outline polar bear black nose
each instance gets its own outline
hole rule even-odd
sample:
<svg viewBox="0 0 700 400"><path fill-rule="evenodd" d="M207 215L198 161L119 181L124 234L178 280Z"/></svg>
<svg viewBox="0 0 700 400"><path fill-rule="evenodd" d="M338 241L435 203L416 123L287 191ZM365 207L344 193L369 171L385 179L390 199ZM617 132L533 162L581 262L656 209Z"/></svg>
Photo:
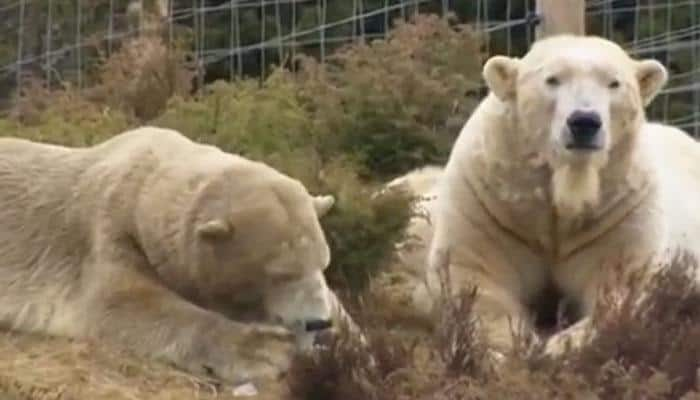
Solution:
<svg viewBox="0 0 700 400"><path fill-rule="evenodd" d="M602 124L600 116L596 112L582 111L574 111L567 119L567 125L571 134L572 141L568 147L575 148L597 148L597 136L600 131Z"/></svg>
<svg viewBox="0 0 700 400"><path fill-rule="evenodd" d="M332 321L329 319L314 319L305 321L305 331L310 332L320 331L328 329L332 326Z"/></svg>

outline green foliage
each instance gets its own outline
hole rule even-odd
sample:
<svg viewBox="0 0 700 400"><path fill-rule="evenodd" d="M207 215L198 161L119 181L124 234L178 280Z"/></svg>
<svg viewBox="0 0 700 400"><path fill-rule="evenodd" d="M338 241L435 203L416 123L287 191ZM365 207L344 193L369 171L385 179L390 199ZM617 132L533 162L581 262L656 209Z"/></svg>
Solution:
<svg viewBox="0 0 700 400"><path fill-rule="evenodd" d="M29 99L25 100L31 104L24 108L24 103L20 103L20 107L24 111L20 118L14 118L0 119L0 131L4 135L13 136L56 144L76 146L88 146L99 142L134 125L125 114L119 110L101 106L87 100L76 91L69 88L63 91L55 92L50 92L38 87L34 87L26 95Z"/></svg>
<svg viewBox="0 0 700 400"><path fill-rule="evenodd" d="M275 74L260 87L256 81L249 80L230 83L218 81L207 87L206 94L190 99L175 97L164 114L152 122L157 125L169 127L196 135L197 139L209 142L227 150L252 158L261 158L294 151L310 152L309 157L314 158L314 132L310 113L305 109L296 96L297 89L294 83L284 78L283 74Z"/></svg>
<svg viewBox="0 0 700 400"><path fill-rule="evenodd" d="M433 16L417 16L413 23L399 23L386 39L346 47L329 58L324 65L305 57L300 76L303 96L312 106L318 124L327 135L322 138L323 145L333 148L337 151L356 155L373 176L385 177L401 173L423 164L446 161L451 143L458 132L457 126L447 126L453 117L463 121L476 104L477 99L466 95L480 86L479 76L482 59L478 38L467 26L452 26L444 19Z"/></svg>
<svg viewBox="0 0 700 400"><path fill-rule="evenodd" d="M345 287L356 293L366 287L372 277L392 258L393 244L403 239L403 232L410 216L409 203L411 199L401 194L372 198L372 193L377 186L364 184L350 169L332 168L327 175L328 188L338 199L334 212L330 213L322 222L334 258L328 276L332 284L337 287Z"/></svg>

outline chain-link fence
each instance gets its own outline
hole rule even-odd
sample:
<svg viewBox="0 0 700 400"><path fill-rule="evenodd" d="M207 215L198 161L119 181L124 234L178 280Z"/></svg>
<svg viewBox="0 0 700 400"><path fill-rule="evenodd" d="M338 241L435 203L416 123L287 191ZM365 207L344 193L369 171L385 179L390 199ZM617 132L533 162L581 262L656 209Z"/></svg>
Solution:
<svg viewBox="0 0 700 400"><path fill-rule="evenodd" d="M273 65L289 65L292 69L294 56L301 53L314 56L322 61L338 47L349 43L383 37L398 19L408 19L416 13L455 14L457 21L471 23L483 35L485 51L490 54L521 55L534 39L535 0L27 0L1 0L0 6L0 96L8 105L14 91L31 78L40 78L50 86L68 82L81 88L85 78L98 63L117 49L125 39L155 32L165 37L172 46L184 42L198 68L198 82L256 76L263 78ZM700 43L700 0L588 0L587 5L587 31L610 38L623 45L636 55L657 58L667 66L671 74L669 85L651 108L651 116L674 124L700 137L700 65L698 55Z"/></svg>

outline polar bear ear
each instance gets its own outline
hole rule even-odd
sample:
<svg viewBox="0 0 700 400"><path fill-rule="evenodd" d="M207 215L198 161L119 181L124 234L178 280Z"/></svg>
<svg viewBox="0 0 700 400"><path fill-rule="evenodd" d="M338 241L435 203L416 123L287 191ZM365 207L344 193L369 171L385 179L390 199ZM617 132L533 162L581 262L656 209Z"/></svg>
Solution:
<svg viewBox="0 0 700 400"><path fill-rule="evenodd" d="M519 66L521 62L520 59L503 56L492 56L484 65L482 75L488 87L497 97L503 101L508 101L514 99L516 92L516 84Z"/></svg>
<svg viewBox="0 0 700 400"><path fill-rule="evenodd" d="M196 232L198 236L203 238L210 239L215 239L220 238L229 237L233 234L234 230L230 223L222 219L213 219L206 222L202 223L196 227Z"/></svg>
<svg viewBox="0 0 700 400"><path fill-rule="evenodd" d="M313 201L316 212L319 217L322 217L329 212L335 202L335 198L331 195L327 195L323 196L314 196Z"/></svg>
<svg viewBox="0 0 700 400"><path fill-rule="evenodd" d="M636 75L640 90L640 95L642 99L644 106L648 106L666 83L668 79L668 71L661 63L653 59L638 61Z"/></svg>

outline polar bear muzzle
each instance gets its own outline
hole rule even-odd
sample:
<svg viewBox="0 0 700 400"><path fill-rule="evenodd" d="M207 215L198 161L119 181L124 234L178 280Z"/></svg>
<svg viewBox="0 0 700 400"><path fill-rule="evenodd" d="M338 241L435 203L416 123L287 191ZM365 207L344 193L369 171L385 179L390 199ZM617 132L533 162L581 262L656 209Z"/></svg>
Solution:
<svg viewBox="0 0 700 400"><path fill-rule="evenodd" d="M569 115L566 121L566 126L564 143L567 149L577 151L594 151L603 149L604 143L603 131L601 130L602 122L600 115L594 111L576 110Z"/></svg>

